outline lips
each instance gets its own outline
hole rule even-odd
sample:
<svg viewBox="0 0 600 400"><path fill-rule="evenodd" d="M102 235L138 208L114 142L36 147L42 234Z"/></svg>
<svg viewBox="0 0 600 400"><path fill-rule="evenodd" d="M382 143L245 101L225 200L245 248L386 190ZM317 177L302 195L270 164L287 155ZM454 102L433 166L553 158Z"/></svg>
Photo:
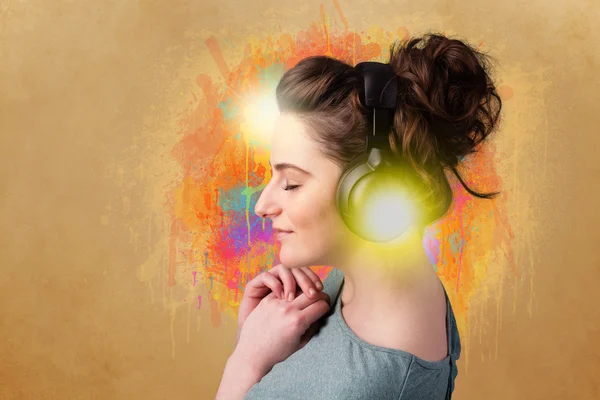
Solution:
<svg viewBox="0 0 600 400"><path fill-rule="evenodd" d="M289 231L278 229L274 229L274 231L275 235L278 240L282 240L288 236L293 233L293 231Z"/></svg>

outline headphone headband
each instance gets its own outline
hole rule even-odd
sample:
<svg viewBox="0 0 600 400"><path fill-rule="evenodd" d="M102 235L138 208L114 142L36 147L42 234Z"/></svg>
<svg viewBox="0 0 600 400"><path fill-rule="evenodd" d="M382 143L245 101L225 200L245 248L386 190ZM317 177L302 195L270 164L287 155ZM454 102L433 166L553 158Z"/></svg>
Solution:
<svg viewBox="0 0 600 400"><path fill-rule="evenodd" d="M396 109L398 90L398 78L394 70L391 65L377 62L361 62L354 67L360 72L364 80L364 90L361 91L360 101L365 107L373 109Z"/></svg>
<svg viewBox="0 0 600 400"><path fill-rule="evenodd" d="M366 153L375 148L383 150L389 150L389 133L392 127L397 104L398 94L398 77L390 64L370 61L357 64L354 68L363 76L363 87L360 91L360 98L361 104L372 111L371 120L373 130L372 135L366 136Z"/></svg>

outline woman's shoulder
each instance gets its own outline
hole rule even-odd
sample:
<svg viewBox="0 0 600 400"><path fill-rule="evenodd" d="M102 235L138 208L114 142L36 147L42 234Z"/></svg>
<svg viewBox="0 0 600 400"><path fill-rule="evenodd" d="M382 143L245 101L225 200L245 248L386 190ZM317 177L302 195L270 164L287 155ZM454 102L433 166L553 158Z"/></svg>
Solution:
<svg viewBox="0 0 600 400"><path fill-rule="evenodd" d="M433 363L443 361L449 355L448 340L448 334L447 313L451 312L448 307L444 291L435 293L435 300L421 310L417 310L418 305L423 303L416 302L415 309L407 313L389 312L385 319L372 321L367 325L351 318L346 318L346 322L349 328L361 339L376 346L397 350L414 356L425 363Z"/></svg>

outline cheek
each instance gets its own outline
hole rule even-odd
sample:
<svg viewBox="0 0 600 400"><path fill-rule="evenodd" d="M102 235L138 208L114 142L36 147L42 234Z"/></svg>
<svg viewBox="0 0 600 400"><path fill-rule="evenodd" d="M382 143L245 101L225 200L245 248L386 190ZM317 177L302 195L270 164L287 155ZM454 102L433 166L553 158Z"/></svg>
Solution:
<svg viewBox="0 0 600 400"><path fill-rule="evenodd" d="M281 247L281 262L285 265L305 264L321 257L328 252L334 245L335 240L340 230L339 221L342 221L337 215L336 207L330 199L314 196L307 196L307 198L302 200L302 205L299 201L294 207L289 208L288 216L295 230L295 234Z"/></svg>
<svg viewBox="0 0 600 400"><path fill-rule="evenodd" d="M304 234L309 233L316 234L329 231L332 227L332 223L335 219L337 211L333 203L330 199L323 196L313 195L307 194L299 199L297 203L288 209L288 215L293 225L298 232Z"/></svg>

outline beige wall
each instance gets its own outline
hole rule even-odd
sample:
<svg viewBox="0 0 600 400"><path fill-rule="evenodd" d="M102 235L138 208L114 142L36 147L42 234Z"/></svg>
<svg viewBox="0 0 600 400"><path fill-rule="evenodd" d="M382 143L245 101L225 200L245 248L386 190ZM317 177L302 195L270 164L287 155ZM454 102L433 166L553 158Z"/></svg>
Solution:
<svg viewBox="0 0 600 400"><path fill-rule="evenodd" d="M218 69L204 41L215 36L227 62L237 61L246 42L281 30L292 34L321 19L320 2L253 1L200 1L38 2L1 1L0 7L0 399L120 399L213 398L235 333L235 322L204 295L205 306L191 319L188 306L175 313L169 300L182 294L168 288L161 252L169 233L159 209L163 189L177 166L158 157L176 141L176 114L185 109L201 72L218 78ZM482 42L500 63L499 74L515 93L506 103L506 124L496 143L505 188L510 194L509 212L515 231L514 247L522 278L510 280L497 301L478 302L475 295L470 308L479 333L470 336L468 364L461 358L456 399L600 399L600 305L598 240L599 170L598 54L600 49L594 27L600 19L600 4L592 1L430 1L379 1L338 3L349 26L357 31L375 26L392 31L403 26L416 35L430 28L461 36L476 44ZM323 2L323 12L341 26L335 2Z"/></svg>

